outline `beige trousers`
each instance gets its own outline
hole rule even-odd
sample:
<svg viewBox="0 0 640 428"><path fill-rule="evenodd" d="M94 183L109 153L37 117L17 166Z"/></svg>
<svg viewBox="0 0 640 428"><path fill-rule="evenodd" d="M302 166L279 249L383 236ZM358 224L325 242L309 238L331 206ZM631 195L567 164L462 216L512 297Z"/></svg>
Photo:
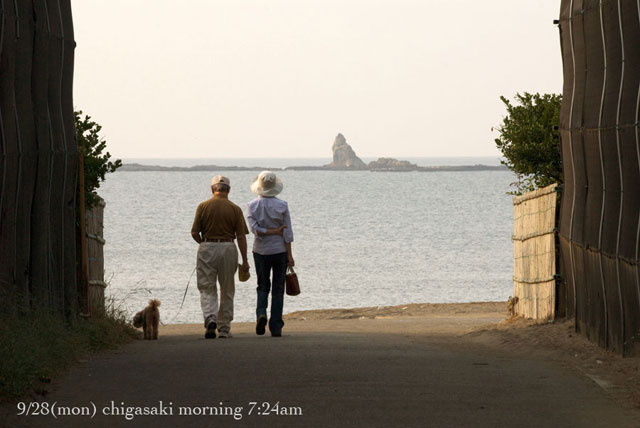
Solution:
<svg viewBox="0 0 640 428"><path fill-rule="evenodd" d="M238 261L238 252L234 242L204 242L199 245L197 256L197 283L205 325L212 321L217 323L218 330L230 330L230 324L233 319L233 302L235 290L234 275L237 269ZM217 283L220 283L220 298L218 303Z"/></svg>

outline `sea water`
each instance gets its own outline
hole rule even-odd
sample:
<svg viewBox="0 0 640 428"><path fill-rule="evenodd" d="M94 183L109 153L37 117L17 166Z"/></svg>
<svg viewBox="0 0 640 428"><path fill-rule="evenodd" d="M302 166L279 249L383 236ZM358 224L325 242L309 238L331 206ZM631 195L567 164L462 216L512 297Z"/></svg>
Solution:
<svg viewBox="0 0 640 428"><path fill-rule="evenodd" d="M512 201L507 192L515 175L506 171L435 172L303 171L278 171L285 187L280 197L289 203L295 237L293 252L302 293L295 297L285 296L285 312L308 309L384 306L423 302L461 302L506 300L512 292ZM141 309L151 297L161 300L162 321L178 323L202 322L195 273L197 244L191 238L190 231L197 204L210 197L210 179L216 172L117 172L109 175L99 191L106 202L104 218L106 294L115 304L131 313ZM280 167L295 165L322 165L325 160L270 160L148 160L135 160L145 164L185 166L203 164ZM236 282L235 321L255 320L256 279L251 250L253 237L248 235L249 257L252 278L246 283ZM246 203L254 197L249 188L256 171L226 171L232 186L230 198L246 212ZM424 160L418 164L497 164L496 160L465 161ZM189 286L183 308L178 312L188 282Z"/></svg>

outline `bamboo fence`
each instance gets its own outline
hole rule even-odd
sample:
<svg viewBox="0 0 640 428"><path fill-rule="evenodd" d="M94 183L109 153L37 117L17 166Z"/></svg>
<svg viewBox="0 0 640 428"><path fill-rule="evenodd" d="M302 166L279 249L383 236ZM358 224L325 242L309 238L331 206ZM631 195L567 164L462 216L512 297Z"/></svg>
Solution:
<svg viewBox="0 0 640 428"><path fill-rule="evenodd" d="M515 307L516 314L529 318L539 320L553 319L555 317L556 285L555 277L556 271L555 228L557 197L555 184L547 187L513 198L514 212L514 233L513 237L514 249L514 297L518 298Z"/></svg>
<svg viewBox="0 0 640 428"><path fill-rule="evenodd" d="M103 219L105 204L104 200L100 199L99 203L94 207L86 212L86 227L88 262L88 295L89 313L93 315L98 315L104 313L104 292L106 285L104 278L104 246L105 242L103 232L104 228Z"/></svg>

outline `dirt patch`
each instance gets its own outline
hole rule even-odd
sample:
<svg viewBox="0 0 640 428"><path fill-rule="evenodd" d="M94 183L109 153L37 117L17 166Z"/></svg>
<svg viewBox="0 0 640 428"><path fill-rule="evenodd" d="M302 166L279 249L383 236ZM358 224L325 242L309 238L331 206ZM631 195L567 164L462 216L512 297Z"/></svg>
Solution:
<svg viewBox="0 0 640 428"><path fill-rule="evenodd" d="M506 319L492 327L482 327L466 335L474 342L515 353L524 358L542 359L562 364L566 367L577 371L590 378L618 401L640 410L640 356L624 358L597 345L576 331L574 321L565 321L538 323L520 318Z"/></svg>
<svg viewBox="0 0 640 428"><path fill-rule="evenodd" d="M344 309L332 309L301 311L290 313L283 318L286 320L311 320L373 319L406 317L458 316L494 313L506 314L507 302L472 302L470 303L450 303L436 304L430 303L410 304L395 306L384 306Z"/></svg>

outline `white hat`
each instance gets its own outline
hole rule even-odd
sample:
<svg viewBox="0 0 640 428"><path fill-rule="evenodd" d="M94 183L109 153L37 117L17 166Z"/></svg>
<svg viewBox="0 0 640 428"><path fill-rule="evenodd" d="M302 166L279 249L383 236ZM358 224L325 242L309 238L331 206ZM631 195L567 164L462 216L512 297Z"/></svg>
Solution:
<svg viewBox="0 0 640 428"><path fill-rule="evenodd" d="M225 184L229 186L230 186L230 180L226 177L221 175L217 175L213 177L211 183L212 186L218 184Z"/></svg>
<svg viewBox="0 0 640 428"><path fill-rule="evenodd" d="M281 180L271 171L263 171L252 181L251 186L251 191L259 195L269 197L278 195L283 189L283 184Z"/></svg>

